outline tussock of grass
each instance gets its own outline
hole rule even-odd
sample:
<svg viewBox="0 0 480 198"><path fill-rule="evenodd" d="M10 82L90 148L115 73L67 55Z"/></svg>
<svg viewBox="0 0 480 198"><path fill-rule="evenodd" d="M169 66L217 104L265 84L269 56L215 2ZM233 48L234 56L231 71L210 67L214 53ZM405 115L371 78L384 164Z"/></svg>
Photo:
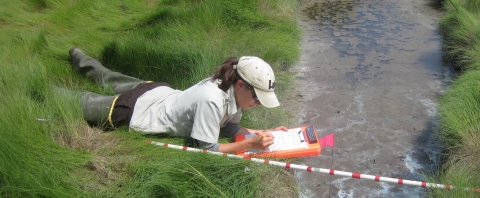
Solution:
<svg viewBox="0 0 480 198"><path fill-rule="evenodd" d="M0 194L4 197L61 197L82 194L73 184L73 181L69 179L69 168L78 167L87 156L77 151L63 149L50 139L50 133L47 129L45 121L50 119L43 112L47 109L51 99L46 83L44 73L41 69L37 70L39 64L31 64L31 61L39 61L35 58L29 59L21 59L9 69L0 70L0 77L2 84L0 91L4 94L0 101L0 112L3 116L0 120L0 133L2 137L0 141L0 160ZM12 55L13 51L8 52L4 51L6 55ZM26 64L20 67L20 63Z"/></svg>
<svg viewBox="0 0 480 198"><path fill-rule="evenodd" d="M103 49L102 56L106 65L118 71L144 79L168 82L177 88L184 89L194 84L212 73L213 69L227 58L232 56L253 55L261 57L272 64L276 70L285 70L298 59L298 46L299 31L294 25L291 10L281 10L280 14L272 11L266 14L261 13L260 8L269 8L279 6L289 6L284 4L274 5L281 1L263 2L247 0L243 1L225 1L220 4L214 1L204 2L171 2L148 15L137 23L132 24L135 32L121 39L115 39ZM277 11L283 7L271 9Z"/></svg>
<svg viewBox="0 0 480 198"><path fill-rule="evenodd" d="M440 20L440 27L444 36L444 55L446 60L453 63L454 67L459 70L476 69L480 69L479 65L480 59L478 55L480 52L480 38L479 34L480 30L480 21L478 20L480 17L480 4L478 1L466 0L451 0L443 2L446 6L446 15Z"/></svg>
<svg viewBox="0 0 480 198"><path fill-rule="evenodd" d="M441 99L440 104L439 114L441 118L440 127L441 125L441 135L445 137L443 139L447 147L457 147L462 144L463 139L462 138L463 134L476 133L480 132L480 71L472 71L465 74L456 79L453 84Z"/></svg>
<svg viewBox="0 0 480 198"><path fill-rule="evenodd" d="M475 197L477 193L470 190L475 190L480 184L478 177L472 176L472 171L467 164L461 163L455 163L453 164L445 164L449 169L437 176L438 179L436 179L437 183L441 183L447 181L449 183L442 183L445 185L452 185L454 189L448 190L444 188L431 188L428 193L427 197Z"/></svg>
<svg viewBox="0 0 480 198"><path fill-rule="evenodd" d="M456 69L460 71L458 78L454 80L452 86L448 89L439 102L439 107L440 128L439 135L444 143L445 149L445 159L440 172L436 176L438 183L451 184L460 187L459 190L449 191L433 189L428 196L435 197L471 197L475 195L471 192L463 190L464 187L475 188L480 188L480 179L478 163L480 152L479 142L480 128L480 33L480 2L473 0L450 0L444 1L445 14L440 23L440 27L444 37L444 53L446 60L450 62Z"/></svg>

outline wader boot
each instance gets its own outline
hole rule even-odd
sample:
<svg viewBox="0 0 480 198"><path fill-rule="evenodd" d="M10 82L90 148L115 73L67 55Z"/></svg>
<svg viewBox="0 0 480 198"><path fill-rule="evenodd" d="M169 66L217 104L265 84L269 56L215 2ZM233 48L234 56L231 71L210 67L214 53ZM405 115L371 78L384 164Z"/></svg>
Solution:
<svg viewBox="0 0 480 198"><path fill-rule="evenodd" d="M102 87L109 85L113 88L116 94L120 94L130 90L136 87L137 85L145 83L146 81L122 74L118 72L114 72L106 68L98 61L84 54L79 48L73 48L69 51L70 55L73 69L79 73L95 81Z"/></svg>
<svg viewBox="0 0 480 198"><path fill-rule="evenodd" d="M70 51L70 55L73 69L79 73L97 82L101 87L110 86L113 88L117 96L105 96L91 92L84 92L80 93L80 102L82 106L84 119L91 125L106 129L115 128L111 117L114 103L118 97L118 95L128 91L134 88L138 85L144 84L146 81L125 75L118 72L114 72L106 68L98 61L86 55L78 48L72 48Z"/></svg>
<svg viewBox="0 0 480 198"><path fill-rule="evenodd" d="M91 92L81 92L80 95L80 103L82 107L83 111L83 115L88 124L104 129L113 129L109 122L109 115L111 115L110 109L112 108L112 105L117 96L105 96L101 95Z"/></svg>
<svg viewBox="0 0 480 198"><path fill-rule="evenodd" d="M110 107L112 103L116 96L104 96L91 92L85 92L75 91L59 87L52 86L52 88L58 96L65 98L73 97L78 100L79 100L82 108L84 118L90 125L105 129L109 127L107 123Z"/></svg>

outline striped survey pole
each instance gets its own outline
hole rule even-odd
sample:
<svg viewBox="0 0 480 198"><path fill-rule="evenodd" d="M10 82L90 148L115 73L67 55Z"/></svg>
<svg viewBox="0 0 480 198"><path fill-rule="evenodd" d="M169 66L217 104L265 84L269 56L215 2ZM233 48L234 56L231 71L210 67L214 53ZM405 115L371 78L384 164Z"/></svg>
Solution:
<svg viewBox="0 0 480 198"><path fill-rule="evenodd" d="M232 154L210 151L203 149L191 148L191 147L175 145L166 143L156 142L151 140L147 140L147 144L148 143L159 146L163 146L169 148L182 150L194 152L200 152L213 154L223 156L242 159L249 160L260 163L299 170L304 170L310 172L318 172L327 174L334 175L349 177L359 179L364 179L373 180L379 182L385 182L401 184L417 186L427 188L438 188L452 190L450 189L459 188L448 184L442 184L428 183L424 181L420 181L406 180L399 178L393 178L362 174L358 173L350 172L339 171L331 169L316 168L309 166L293 164L286 162L273 161L267 159L253 158L247 155L243 156ZM479 188L464 188L462 189L477 193L479 192Z"/></svg>

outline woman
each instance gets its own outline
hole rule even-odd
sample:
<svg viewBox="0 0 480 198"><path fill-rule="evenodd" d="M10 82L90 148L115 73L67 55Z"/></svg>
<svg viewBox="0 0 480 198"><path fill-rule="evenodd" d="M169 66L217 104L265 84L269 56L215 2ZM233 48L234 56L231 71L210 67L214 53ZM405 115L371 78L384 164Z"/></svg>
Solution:
<svg viewBox="0 0 480 198"><path fill-rule="evenodd" d="M200 148L227 153L236 153L251 149L267 149L274 141L272 135L262 130L254 130L241 127L238 124L241 118L243 109L248 109L257 105L261 105L271 108L279 106L279 103L274 92L275 80L274 74L270 66L264 61L258 57L246 56L240 58L230 57L218 67L214 75L183 91L173 89L166 83L145 81L108 70L96 60L86 55L79 48L72 48L69 52L74 70L94 80L101 86L112 86L117 96L104 96L90 92L81 92L80 99L83 109L84 117L90 125L106 128L113 128L127 124L133 130L150 134L167 133L181 137L190 137L196 140ZM239 142L219 144L218 139L220 133L225 134L231 137L254 133L259 135ZM280 126L273 130L287 130L285 126Z"/></svg>

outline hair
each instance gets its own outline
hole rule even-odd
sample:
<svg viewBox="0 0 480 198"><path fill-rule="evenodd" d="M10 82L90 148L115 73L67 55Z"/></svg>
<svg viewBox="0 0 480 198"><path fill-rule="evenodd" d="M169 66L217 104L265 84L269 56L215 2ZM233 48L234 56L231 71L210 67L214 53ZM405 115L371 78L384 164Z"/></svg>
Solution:
<svg viewBox="0 0 480 198"><path fill-rule="evenodd" d="M218 87L222 90L226 92L230 87L231 85L235 83L240 79L237 73L233 68L233 66L238 64L239 58L235 57L231 57L227 59L219 66L217 68L212 76L213 79L217 79L221 80L221 84Z"/></svg>

